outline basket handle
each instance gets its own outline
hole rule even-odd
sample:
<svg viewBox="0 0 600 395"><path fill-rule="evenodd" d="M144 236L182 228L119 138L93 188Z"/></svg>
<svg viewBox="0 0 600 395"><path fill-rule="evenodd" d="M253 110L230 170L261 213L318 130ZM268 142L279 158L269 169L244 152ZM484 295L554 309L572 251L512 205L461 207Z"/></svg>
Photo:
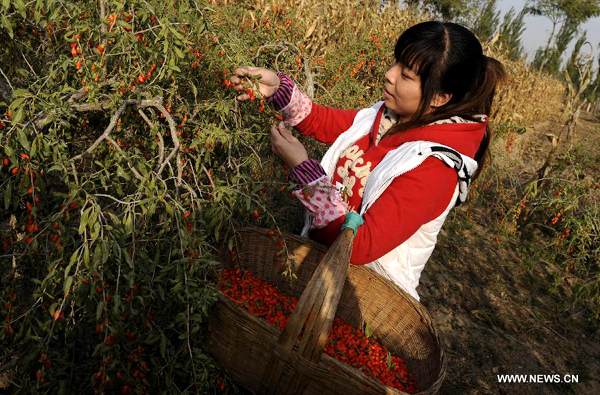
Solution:
<svg viewBox="0 0 600 395"><path fill-rule="evenodd" d="M318 362L322 354L323 349L328 338L346 277L351 256L354 237L354 231L349 227L343 231L326 253L307 285L299 300L297 305L280 336L277 347L296 354L313 362ZM258 393L262 395L271 394L302 394L307 384L307 380L302 380L302 374L291 375L288 383L280 383L282 374L287 362L279 357L282 353L273 352ZM284 391L275 392L281 384ZM302 339L298 339L303 329ZM296 345L297 349L293 350Z"/></svg>

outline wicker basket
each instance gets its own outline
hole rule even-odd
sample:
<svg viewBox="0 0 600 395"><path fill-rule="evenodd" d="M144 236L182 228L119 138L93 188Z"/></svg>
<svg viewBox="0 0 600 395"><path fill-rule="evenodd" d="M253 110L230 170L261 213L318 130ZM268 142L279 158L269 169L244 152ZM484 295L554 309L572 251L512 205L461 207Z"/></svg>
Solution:
<svg viewBox="0 0 600 395"><path fill-rule="evenodd" d="M407 394L380 383L351 367L321 352L322 344L309 359L303 349L307 347L293 339L285 344L284 338L292 324L293 314L284 332L237 306L219 291L218 300L210 319L206 347L223 369L237 382L254 393L319 395L328 394L350 395L357 394ZM338 303L334 300L332 307L336 316L357 328L365 320L376 339L386 346L391 353L403 359L409 371L415 374L420 395L437 393L445 376L446 363L439 336L425 308L411 296L397 286L365 267L350 265L338 273L343 273L346 280L340 282L341 295ZM243 228L238 231L241 239L238 250L239 264L260 278L276 286L283 292L301 298L294 313L300 310L302 301L314 281L309 283L314 273L317 278L319 264L326 259L327 248L308 239L293 235L284 235L290 261L298 278L292 285L279 271L280 258L276 256L280 248L264 228ZM225 247L221 252L221 261L227 266L233 265ZM331 326L325 324L321 336L327 338ZM326 310L318 305L311 309Z"/></svg>

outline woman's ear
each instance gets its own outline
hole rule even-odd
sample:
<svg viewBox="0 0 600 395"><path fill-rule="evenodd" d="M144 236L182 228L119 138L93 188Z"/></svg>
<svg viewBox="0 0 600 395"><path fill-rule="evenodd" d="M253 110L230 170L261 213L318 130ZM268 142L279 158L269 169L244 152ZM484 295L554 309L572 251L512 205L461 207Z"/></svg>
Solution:
<svg viewBox="0 0 600 395"><path fill-rule="evenodd" d="M432 100L431 104L431 108L432 107L436 108L441 107L448 103L451 99L453 94L449 93L437 93Z"/></svg>

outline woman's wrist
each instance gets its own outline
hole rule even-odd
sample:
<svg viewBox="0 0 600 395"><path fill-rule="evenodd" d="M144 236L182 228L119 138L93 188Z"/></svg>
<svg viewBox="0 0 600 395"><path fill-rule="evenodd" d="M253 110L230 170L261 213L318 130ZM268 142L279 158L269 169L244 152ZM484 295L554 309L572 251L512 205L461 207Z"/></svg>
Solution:
<svg viewBox="0 0 600 395"><path fill-rule="evenodd" d="M280 72L276 72L277 76L278 76L280 81L279 86L274 94L268 98L269 104L270 102L274 110L279 111L287 106L290 102L295 85L294 81L292 80L286 75Z"/></svg>

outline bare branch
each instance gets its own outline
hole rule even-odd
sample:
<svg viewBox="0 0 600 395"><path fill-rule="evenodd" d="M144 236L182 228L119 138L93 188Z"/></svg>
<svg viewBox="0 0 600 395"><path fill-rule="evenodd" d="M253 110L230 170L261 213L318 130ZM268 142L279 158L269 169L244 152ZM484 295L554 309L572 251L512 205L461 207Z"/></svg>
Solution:
<svg viewBox="0 0 600 395"><path fill-rule="evenodd" d="M14 91L14 87L12 85L10 81L3 71L2 68L0 68L0 72L4 77L8 84L12 92L13 89Z"/></svg>
<svg viewBox="0 0 600 395"><path fill-rule="evenodd" d="M87 149L83 153L76 156L72 158L72 162L73 161L81 159L84 155L88 155L105 139L106 139L117 124L118 120L123 112L127 106L136 104L139 102L136 100L127 100L122 103L118 110L113 115L110 122L108 126L100 137Z"/></svg>

